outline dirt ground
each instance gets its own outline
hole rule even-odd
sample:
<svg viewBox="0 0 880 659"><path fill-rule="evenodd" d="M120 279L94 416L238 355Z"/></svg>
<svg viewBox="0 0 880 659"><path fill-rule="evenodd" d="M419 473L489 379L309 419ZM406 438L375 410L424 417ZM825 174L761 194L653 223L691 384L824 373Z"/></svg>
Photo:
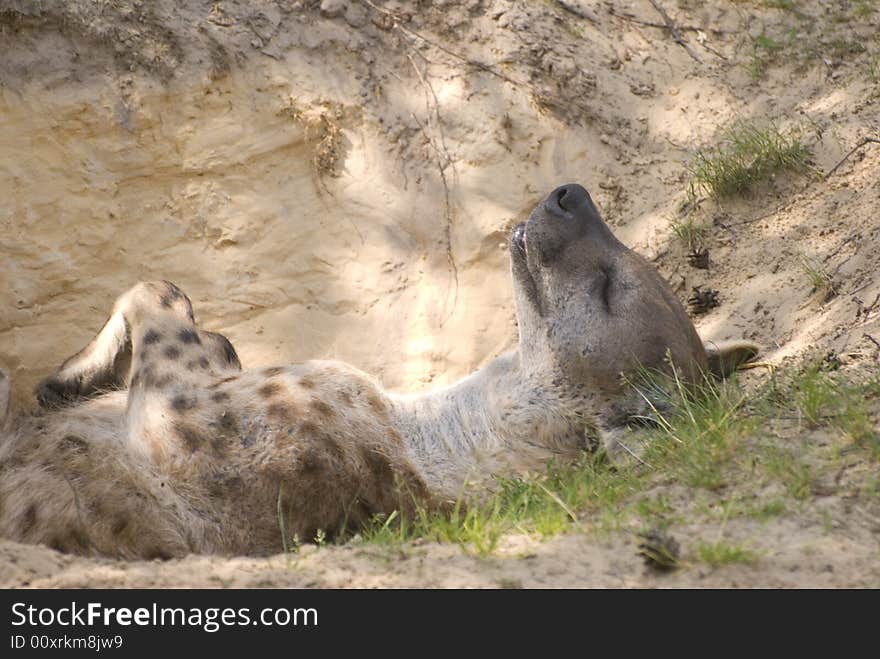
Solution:
<svg viewBox="0 0 880 659"><path fill-rule="evenodd" d="M704 339L749 338L764 346L763 359L779 366L831 350L853 373L876 370L880 353L880 305L864 313L880 294L880 144L865 143L831 171L865 137L880 138L880 9L875 2L666 1L659 3L679 28L672 34L651 2L529 1L494 0L390 2L359 0L219 2L0 0L0 292L0 365L13 377L15 406L31 407L33 384L95 334L116 294L140 279L168 278L191 295L200 324L230 337L247 368L328 356L376 374L390 389L413 391L454 381L513 345L515 329L505 236L548 191L565 182L584 183L619 239L653 261L685 301L694 286L717 288L721 305L694 320ZM475 556L450 545L302 547L299 554L268 559L202 557L139 563L86 559L0 540L0 584L9 587L313 587L827 587L880 585L880 503L835 490L769 522L745 519L682 523L674 529L680 539L721 533L746 540L761 555L757 561L714 568L695 562L667 575L646 570L631 533L592 533L590 520L551 540L509 535L490 557ZM814 174L777 177L752 196L724 203L700 196L692 215L708 227L709 270L693 268L671 227L687 201L688 161L736 119L758 119L801 130L814 153ZM803 264L819 266L833 280L833 295L818 293ZM693 494L671 483L663 495L686 499Z"/></svg>

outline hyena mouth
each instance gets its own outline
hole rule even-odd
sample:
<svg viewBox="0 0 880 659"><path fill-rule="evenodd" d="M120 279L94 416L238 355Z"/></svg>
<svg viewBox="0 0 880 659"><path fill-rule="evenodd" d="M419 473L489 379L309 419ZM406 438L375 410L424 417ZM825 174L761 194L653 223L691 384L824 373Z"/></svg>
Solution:
<svg viewBox="0 0 880 659"><path fill-rule="evenodd" d="M525 223L521 223L515 227L513 231L513 243L522 253L526 253L526 240Z"/></svg>

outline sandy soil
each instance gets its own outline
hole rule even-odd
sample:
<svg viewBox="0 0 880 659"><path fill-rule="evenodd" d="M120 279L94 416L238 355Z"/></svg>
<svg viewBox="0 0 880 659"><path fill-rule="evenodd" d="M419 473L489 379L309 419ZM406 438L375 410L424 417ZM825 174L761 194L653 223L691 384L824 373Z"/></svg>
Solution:
<svg viewBox="0 0 880 659"><path fill-rule="evenodd" d="M694 285L718 289L722 305L695 320L704 339L750 337L766 347L765 358L777 364L815 350L834 350L847 368L870 369L877 366L880 313L860 314L880 292L880 145L865 144L830 177L781 177L751 199L722 204L703 199L696 215L709 225L710 270L693 269L669 226L685 199L688 157L736 118L758 117L805 129L819 172L828 172L864 136L880 137L880 14L825 1L799 3L796 11L768 8L757 2L665 2L693 54L674 41L649 2L368 2L364 0L221 2L66 2L61 10L31 0L0 0L0 189L5 191L0 220L0 364L14 377L16 406L31 407L33 384L95 333L116 293L143 278L172 279L192 296L200 324L230 337L247 367L322 357L340 358L379 376L390 389L413 390L454 381L512 345L515 335L505 240L507 233L553 186L573 180L585 184L620 239L655 262L685 300ZM754 529L747 520L726 531L750 538L766 552L756 565L711 569L699 564L665 577L644 571L632 537L573 532L547 542L513 536L490 558L473 557L452 546L302 548L300 555L263 560L196 557L162 563L127 563L76 558L0 540L0 585L15 586L880 586L880 510L831 495L813 508ZM762 33L787 44L757 80L747 71ZM820 300L803 271L805 256L833 273L837 296ZM830 534L820 519L824 506L841 522Z"/></svg>

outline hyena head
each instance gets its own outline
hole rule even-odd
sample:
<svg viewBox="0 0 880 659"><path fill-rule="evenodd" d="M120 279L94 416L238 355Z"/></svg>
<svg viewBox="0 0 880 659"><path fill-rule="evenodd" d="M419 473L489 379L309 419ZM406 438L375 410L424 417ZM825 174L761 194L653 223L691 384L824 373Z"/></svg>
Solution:
<svg viewBox="0 0 880 659"><path fill-rule="evenodd" d="M639 368L666 369L670 361L693 374L706 367L706 354L695 328L675 295L652 266L617 240L601 217L586 189L573 183L557 188L533 210L527 222L516 227L510 238L511 261L523 370L564 389L616 391L621 387L621 376Z"/></svg>

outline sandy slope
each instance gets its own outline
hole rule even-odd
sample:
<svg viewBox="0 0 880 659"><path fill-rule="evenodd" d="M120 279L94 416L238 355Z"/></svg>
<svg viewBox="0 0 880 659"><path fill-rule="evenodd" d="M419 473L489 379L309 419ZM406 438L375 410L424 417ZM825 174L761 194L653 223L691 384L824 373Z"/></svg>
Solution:
<svg viewBox="0 0 880 659"><path fill-rule="evenodd" d="M57 11L27 0L0 0L0 188L5 192L0 212L0 364L14 377L16 404L27 408L35 381L94 334L115 294L141 278L173 279L192 296L200 323L229 335L248 367L329 355L377 374L388 387L407 390L453 381L513 344L514 326L505 242L507 233L549 189L569 180L585 183L620 239L652 259L685 299L693 285L718 288L723 305L696 321L704 338L751 337L767 347L767 359L778 361L814 348L836 350L852 367L875 367L880 313L857 317L858 298L868 305L880 292L880 145L861 148L829 180L780 179L756 198L722 206L704 200L699 213L709 224L710 271L691 268L668 226L684 199L688 155L736 117L767 117L808 129L818 171L827 171L864 135L880 135L880 89L876 73L880 12L837 23L834 2L813 2L799 14L734 2L664 3L681 24L698 63L663 30L643 24L661 20L649 3L566 2L587 17L578 17L555 2L480 1L382 4L393 16L364 2L220 2L120 1L107 6L73 0ZM325 548L291 560L194 558L166 563L131 564L77 559L8 543L0 544L0 582L9 585L655 585L657 577L643 573L629 541L574 534L545 543L517 538L494 559L475 559L452 547L416 547L404 557L373 547ZM877 521L848 525L849 539L812 529L760 531L778 554L756 567L682 571L669 585L877 585ZM756 34L789 34L795 44L769 65L766 79L754 81L745 70ZM805 254L833 271L840 295L823 303L813 294L802 265ZM801 570L797 555L807 545L821 557ZM865 53L837 47L839 40L858 41Z"/></svg>

